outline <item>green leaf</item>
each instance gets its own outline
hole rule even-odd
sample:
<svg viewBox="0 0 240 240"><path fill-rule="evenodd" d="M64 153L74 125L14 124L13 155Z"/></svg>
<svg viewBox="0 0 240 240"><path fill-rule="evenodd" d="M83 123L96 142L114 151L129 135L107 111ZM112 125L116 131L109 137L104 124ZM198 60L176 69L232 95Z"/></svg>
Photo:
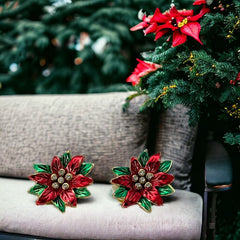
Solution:
<svg viewBox="0 0 240 240"><path fill-rule="evenodd" d="M167 173L170 169L172 165L172 161L170 160L166 160L162 162L161 163L161 164L159 168L159 171L162 172Z"/></svg>
<svg viewBox="0 0 240 240"><path fill-rule="evenodd" d="M62 199L58 196L57 198L52 201L55 206L62 212L65 212L65 204Z"/></svg>
<svg viewBox="0 0 240 240"><path fill-rule="evenodd" d="M129 168L127 167L114 167L112 170L115 174L119 176L124 175L130 175L131 173Z"/></svg>
<svg viewBox="0 0 240 240"><path fill-rule="evenodd" d="M147 198L143 197L139 200L138 204L146 211L150 213L151 212L151 208L152 204L151 203Z"/></svg>
<svg viewBox="0 0 240 240"><path fill-rule="evenodd" d="M36 171L39 172L48 173L52 173L50 165L38 164L34 164L34 166L33 166Z"/></svg>
<svg viewBox="0 0 240 240"><path fill-rule="evenodd" d="M40 195L47 187L47 186L39 184L35 184L29 191L29 193L36 195Z"/></svg>
<svg viewBox="0 0 240 240"><path fill-rule="evenodd" d="M90 173L92 169L94 166L94 164L90 163L82 163L82 164L78 172L77 173L77 174L81 174L85 176Z"/></svg>
<svg viewBox="0 0 240 240"><path fill-rule="evenodd" d="M171 185L166 185L161 187L160 188L159 186L158 191L161 196L168 195L169 195L175 192L175 191L172 187Z"/></svg>
<svg viewBox="0 0 240 240"><path fill-rule="evenodd" d="M71 161L71 155L69 151L65 153L60 157L60 160L64 168L68 165L67 164Z"/></svg>
<svg viewBox="0 0 240 240"><path fill-rule="evenodd" d="M126 196L128 191L125 187L121 186L114 192L114 196L117 198L125 197Z"/></svg>
<svg viewBox="0 0 240 240"><path fill-rule="evenodd" d="M77 198L81 198L88 197L92 194L85 188L78 188L74 189L75 194Z"/></svg>
<svg viewBox="0 0 240 240"><path fill-rule="evenodd" d="M140 154L138 158L138 160L142 166L143 167L145 167L146 164L149 159L148 150L147 149L145 150L141 153Z"/></svg>

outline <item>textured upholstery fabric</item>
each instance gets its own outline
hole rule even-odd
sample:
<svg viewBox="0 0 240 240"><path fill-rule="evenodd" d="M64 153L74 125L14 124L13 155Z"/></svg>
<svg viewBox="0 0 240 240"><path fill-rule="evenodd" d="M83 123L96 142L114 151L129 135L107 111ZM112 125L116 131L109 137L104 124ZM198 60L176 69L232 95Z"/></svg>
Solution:
<svg viewBox="0 0 240 240"><path fill-rule="evenodd" d="M26 192L35 184L32 181L24 179L20 180L5 178L0 178L0 231L26 234L50 237L58 239L62 238L69 239L152 239L165 240L181 240L200 239L202 216L202 200L200 196L194 193L183 190L177 190L174 195L169 196L164 199L164 205L159 207L153 206L150 214L143 211L140 207L135 205L123 210L118 201L112 198L112 192L111 185L98 183L92 185L88 187L92 194L91 198L82 200L78 200L78 204L76 208L67 207L65 213L62 213L52 205L35 206L35 202L37 197Z"/></svg>
<svg viewBox="0 0 240 240"><path fill-rule="evenodd" d="M190 172L191 172L193 152L196 138L197 127L190 127L188 123L188 117L187 113L188 109L182 105L178 105L174 108L161 113L157 120L157 125L158 127L156 133L156 138L154 152L161 152L162 160L173 160L172 170L168 173L172 173L175 177L175 180L172 185L176 188L190 190L191 185Z"/></svg>
<svg viewBox="0 0 240 240"><path fill-rule="evenodd" d="M137 97L131 103L128 112L124 113L122 107L126 97L132 93L107 93L109 94L67 95L45 95L23 96L0 96L0 176L26 177L33 173L33 163L50 164L53 155L60 155L65 151L70 150L73 155L81 154L86 155L86 162L95 162L95 167L91 175L95 182L108 182L112 177L112 166L129 166L130 157L136 156L146 148L146 142L149 124L149 114L139 114L138 110L145 97ZM189 190L191 185L190 179L191 163L196 134L196 128L191 128L188 124L187 109L180 105L157 115L151 136L153 144L147 148L153 148L154 153L161 152L163 160L168 159L173 161L171 173L175 176L174 187Z"/></svg>
<svg viewBox="0 0 240 240"><path fill-rule="evenodd" d="M115 166L124 166L129 165L130 156L136 156L146 148L146 144L149 118L148 114L139 114L139 108L145 98L141 97L134 100L126 113L121 110L126 97L131 93L110 93L108 94L70 95L46 95L24 96L1 96L0 101L0 111L1 115L0 122L0 176L11 176L24 178L33 173L33 163L50 164L53 156L60 155L66 151L70 150L72 156L81 154L86 156L85 162L91 162L96 165L91 175L95 181L108 182L112 177L112 173L111 169Z"/></svg>

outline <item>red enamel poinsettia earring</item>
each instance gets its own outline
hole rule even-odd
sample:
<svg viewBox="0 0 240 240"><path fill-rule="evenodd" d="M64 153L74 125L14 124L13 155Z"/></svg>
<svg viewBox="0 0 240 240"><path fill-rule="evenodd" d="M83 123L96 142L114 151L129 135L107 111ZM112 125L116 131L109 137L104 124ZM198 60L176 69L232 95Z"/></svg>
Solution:
<svg viewBox="0 0 240 240"><path fill-rule="evenodd" d="M60 158L55 156L52 161L51 165L34 164L34 168L37 173L28 177L37 183L28 191L31 193L40 196L36 202L37 205L41 205L45 204L50 203L54 204L60 211L65 212L65 205L72 206L77 206L77 198L85 198L91 195L86 187L94 182L93 181L92 178L85 176L91 171L95 164L89 163L83 163L84 159L84 156L76 156L71 158L70 152L65 152Z"/></svg>
<svg viewBox="0 0 240 240"><path fill-rule="evenodd" d="M130 168L126 167L114 167L113 172L118 176L110 181L114 186L114 190L113 197L120 201L122 203L122 207L126 208L132 205L137 204L147 212L151 212L151 208L152 204L158 205L158 206L163 204L162 196L170 195L175 191L171 185L174 179L173 175L166 173L171 169L172 161L167 160L162 162L160 160L161 157L160 154L155 154L149 158L147 149L140 154L138 158L132 157L131 160Z"/></svg>

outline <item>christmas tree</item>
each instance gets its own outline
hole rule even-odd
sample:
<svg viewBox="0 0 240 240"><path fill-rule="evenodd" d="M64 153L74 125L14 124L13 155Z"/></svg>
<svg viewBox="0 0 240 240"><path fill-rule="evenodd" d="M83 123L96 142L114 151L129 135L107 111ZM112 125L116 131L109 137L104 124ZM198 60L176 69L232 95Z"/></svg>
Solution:
<svg viewBox="0 0 240 240"><path fill-rule="evenodd" d="M71 93L80 93L130 89L129 85L123 83L135 63L135 57L141 51L150 49L155 45L147 38L142 38L140 33L128 31L130 27L138 22L137 17L139 6L149 11L159 4L158 0L149 1L145 0L61 0L14 0L10 1L0 1L0 86L0 94ZM160 3L164 8L168 8L169 0L164 0ZM185 0L180 7L185 7L190 1Z"/></svg>

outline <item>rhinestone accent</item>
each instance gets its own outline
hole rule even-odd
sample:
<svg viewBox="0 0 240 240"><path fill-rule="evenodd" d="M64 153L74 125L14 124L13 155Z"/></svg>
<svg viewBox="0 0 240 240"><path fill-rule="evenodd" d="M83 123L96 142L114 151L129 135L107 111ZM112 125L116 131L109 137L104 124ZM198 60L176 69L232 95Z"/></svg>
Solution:
<svg viewBox="0 0 240 240"><path fill-rule="evenodd" d="M56 181L58 177L57 178L57 174L53 173L52 175L51 173L51 179L52 181Z"/></svg>
<svg viewBox="0 0 240 240"><path fill-rule="evenodd" d="M70 181L72 178L73 177L71 173L67 173L65 176L65 179L68 181Z"/></svg>
<svg viewBox="0 0 240 240"><path fill-rule="evenodd" d="M52 186L54 189L58 189L60 185L59 184L58 182L54 182L53 181Z"/></svg>
<svg viewBox="0 0 240 240"><path fill-rule="evenodd" d="M150 182L146 182L144 186L147 190L148 189L152 187L152 184Z"/></svg>
<svg viewBox="0 0 240 240"><path fill-rule="evenodd" d="M63 184L65 180L64 179L63 177L59 177L57 181L59 182L57 183Z"/></svg>
<svg viewBox="0 0 240 240"><path fill-rule="evenodd" d="M141 190L142 189L142 185L138 182L136 184L135 182L135 187L137 190Z"/></svg>
<svg viewBox="0 0 240 240"><path fill-rule="evenodd" d="M145 184L146 182L146 181L145 177L141 177L140 176L139 181L141 184Z"/></svg>
<svg viewBox="0 0 240 240"><path fill-rule="evenodd" d="M146 172L144 169L140 169L138 172L138 175L142 177L145 176Z"/></svg>
<svg viewBox="0 0 240 240"><path fill-rule="evenodd" d="M67 190L69 188L69 184L65 182L65 183L62 184L62 188L63 190Z"/></svg>
<svg viewBox="0 0 240 240"><path fill-rule="evenodd" d="M152 173L147 173L146 176L147 179L150 180L154 177L154 174Z"/></svg>
<svg viewBox="0 0 240 240"><path fill-rule="evenodd" d="M58 172L59 176L64 176L65 172L65 169L60 169Z"/></svg>
<svg viewBox="0 0 240 240"><path fill-rule="evenodd" d="M132 181L135 182L137 182L139 178L138 177L137 175L133 175L132 177Z"/></svg>

